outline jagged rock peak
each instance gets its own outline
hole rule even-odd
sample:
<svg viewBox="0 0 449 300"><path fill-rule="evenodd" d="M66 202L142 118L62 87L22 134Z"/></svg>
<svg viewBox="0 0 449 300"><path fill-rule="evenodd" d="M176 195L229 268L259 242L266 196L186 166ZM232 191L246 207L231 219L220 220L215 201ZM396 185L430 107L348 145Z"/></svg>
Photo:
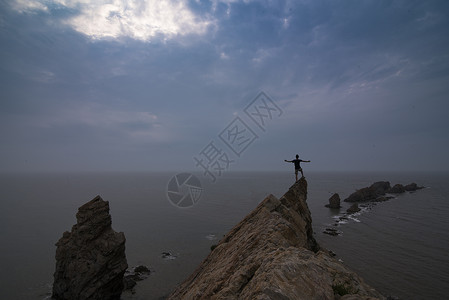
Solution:
<svg viewBox="0 0 449 300"><path fill-rule="evenodd" d="M311 215L306 202L307 196L307 181L302 177L279 199L272 195L268 196L250 213L224 236L217 246L192 274L169 296L168 300L199 299L229 300L246 299L345 299L352 295L358 299L384 299L380 294L364 283L361 278L330 256L329 252L320 248L313 236Z"/></svg>
<svg viewBox="0 0 449 300"><path fill-rule="evenodd" d="M76 215L77 220L77 224L72 228L72 233L78 234L81 238L89 240L95 239L105 231L111 229L112 222L111 217L109 213L109 202L103 200L100 196L96 196L95 198L80 207Z"/></svg>
<svg viewBox="0 0 449 300"><path fill-rule="evenodd" d="M98 196L92 200L80 207L76 215L77 223L72 228L72 232L65 232L62 237L56 244L56 270L54 274L53 299L119 299L124 286L123 281L123 276L127 268L127 263L125 253L125 237L122 232L118 233L111 228L111 217L109 213L109 203Z"/></svg>

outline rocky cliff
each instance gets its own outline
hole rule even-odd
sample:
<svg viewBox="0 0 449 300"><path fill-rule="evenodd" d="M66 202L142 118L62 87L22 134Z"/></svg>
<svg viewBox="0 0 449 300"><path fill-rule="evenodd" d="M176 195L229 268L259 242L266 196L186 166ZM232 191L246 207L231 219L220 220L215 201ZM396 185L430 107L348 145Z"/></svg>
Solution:
<svg viewBox="0 0 449 300"><path fill-rule="evenodd" d="M311 215L306 202L307 194L307 181L302 177L279 200L271 194L224 237L217 246L192 274L169 296L169 300L192 299L284 299L385 299L381 295L369 286L357 275L329 255L328 251L321 249L313 236Z"/></svg>
<svg viewBox="0 0 449 300"><path fill-rule="evenodd" d="M56 270L54 274L54 281L52 298L57 299L77 300L86 299L119 299L124 286L123 281L123 276L127 268L127 263L125 253L125 234L115 232L111 226L111 217L109 213L109 203L98 196L92 200L80 207L76 216L78 222L72 228L72 232L65 232L62 238L57 242L56 259Z"/></svg>

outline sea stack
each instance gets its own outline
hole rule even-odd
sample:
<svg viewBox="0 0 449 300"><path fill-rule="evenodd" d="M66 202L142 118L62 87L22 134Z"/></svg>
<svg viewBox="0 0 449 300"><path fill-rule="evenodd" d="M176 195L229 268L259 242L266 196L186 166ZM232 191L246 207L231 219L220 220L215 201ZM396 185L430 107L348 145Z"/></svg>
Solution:
<svg viewBox="0 0 449 300"><path fill-rule="evenodd" d="M268 196L247 216L224 236L217 246L192 274L179 286L175 289L168 299L172 300L193 299L212 299L216 300L243 299L343 299L385 299L382 295L369 286L356 274L332 257L329 252L319 246L313 235L311 214L306 202L307 194L307 182L304 177L298 181L279 199L272 195Z"/></svg>
<svg viewBox="0 0 449 300"><path fill-rule="evenodd" d="M333 209L337 209L341 208L340 201L340 197L338 193L334 193L329 199L329 204L325 205L325 207L331 208Z"/></svg>
<svg viewBox="0 0 449 300"><path fill-rule="evenodd" d="M109 203L99 196L80 207L76 215L77 223L72 228L72 232L65 232L62 237L56 244L56 270L54 274L54 279L52 299L119 299L124 287L123 277L127 267L127 262L125 254L125 237L122 232L118 233L113 230L111 226L112 221L109 212Z"/></svg>

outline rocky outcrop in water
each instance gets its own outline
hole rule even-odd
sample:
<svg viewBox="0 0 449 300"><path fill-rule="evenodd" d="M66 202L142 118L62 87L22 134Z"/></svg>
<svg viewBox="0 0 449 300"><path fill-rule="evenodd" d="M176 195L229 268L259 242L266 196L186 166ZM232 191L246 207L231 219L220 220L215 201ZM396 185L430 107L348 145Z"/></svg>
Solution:
<svg viewBox="0 0 449 300"><path fill-rule="evenodd" d="M352 204L350 208L347 209L347 213L352 214L360 211L361 210L358 205L359 204L356 203Z"/></svg>
<svg viewBox="0 0 449 300"><path fill-rule="evenodd" d="M141 265L138 266L127 270L126 271L124 275L124 290L133 290L133 288L138 284L136 283L145 279L151 274L151 271L147 266Z"/></svg>
<svg viewBox="0 0 449 300"><path fill-rule="evenodd" d="M405 189L403 185L401 184L397 184L392 187L392 188L388 190L388 193L395 194L400 194L405 192Z"/></svg>
<svg viewBox="0 0 449 300"><path fill-rule="evenodd" d="M369 201L376 202L380 202L388 200L393 197L383 197L386 193L393 194L400 194L406 191L416 191L425 187L419 187L416 183L412 183L404 187L402 184L397 184L391 187L389 181L380 181L370 185L372 186L362 188L353 193L347 198L343 201L348 202L365 202Z"/></svg>
<svg viewBox="0 0 449 300"><path fill-rule="evenodd" d="M341 208L340 201L340 197L338 193L334 193L329 199L329 204L328 204L324 206L330 208L334 209L338 209Z"/></svg>
<svg viewBox="0 0 449 300"><path fill-rule="evenodd" d="M56 299L78 300L85 299L119 299L124 286L123 277L127 267L127 262L125 254L125 234L115 232L111 226L111 217L109 213L109 203L98 196L92 200L80 207L76 215L77 223L72 228L72 232L65 232L62 237L56 244L56 269L54 276L53 292L52 297Z"/></svg>
<svg viewBox="0 0 449 300"><path fill-rule="evenodd" d="M380 181L373 184L371 186L360 189L353 193L347 198L343 201L348 202L358 202L375 200L377 198L384 195L391 187L389 182Z"/></svg>
<svg viewBox="0 0 449 300"><path fill-rule="evenodd" d="M319 246L313 235L311 215L306 202L307 194L307 181L302 177L279 200L271 194L228 233L224 237L217 246L192 274L169 296L169 300L198 299L229 300L234 299L343 299L383 299L385 298L369 286L356 274L337 261L329 252Z"/></svg>
<svg viewBox="0 0 449 300"><path fill-rule="evenodd" d="M407 191L412 192L417 190L425 188L423 186L419 186L415 183L412 183L407 185L403 188Z"/></svg>

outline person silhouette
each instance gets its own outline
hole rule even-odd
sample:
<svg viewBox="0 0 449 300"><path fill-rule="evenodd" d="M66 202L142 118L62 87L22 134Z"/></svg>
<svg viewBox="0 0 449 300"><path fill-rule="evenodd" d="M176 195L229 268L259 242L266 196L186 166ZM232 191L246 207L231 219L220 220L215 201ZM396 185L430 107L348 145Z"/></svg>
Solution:
<svg viewBox="0 0 449 300"><path fill-rule="evenodd" d="M299 155L297 153L296 158L296 159L290 161L286 160L284 160L285 162L294 163L295 167L295 177L297 182L298 180L298 171L301 172L302 177L304 177L303 171L300 165L300 162L312 162L309 160L303 160L299 159Z"/></svg>

